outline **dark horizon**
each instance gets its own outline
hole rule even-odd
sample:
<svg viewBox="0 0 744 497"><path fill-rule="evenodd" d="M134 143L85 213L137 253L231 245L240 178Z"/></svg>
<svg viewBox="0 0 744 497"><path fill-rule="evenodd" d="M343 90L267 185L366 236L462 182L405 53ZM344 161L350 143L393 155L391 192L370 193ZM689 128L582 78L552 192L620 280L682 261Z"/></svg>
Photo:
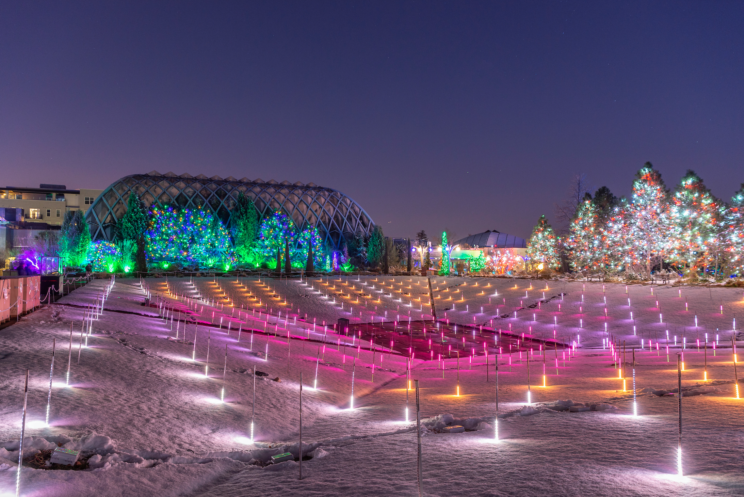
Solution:
<svg viewBox="0 0 744 497"><path fill-rule="evenodd" d="M740 89L744 78L744 4L737 2L624 2L619 4L584 2L522 2L517 4L396 2L346 4L342 2L228 3L166 2L42 3L4 5L0 10L0 184L35 187L41 183L64 184L71 188L104 188L124 175L153 171L309 183L340 190L358 202L390 237L412 236L423 228L433 240L446 228L457 238L494 228L526 239L541 213L555 222L554 204L564 200L573 173L584 172L595 189L606 184L616 195L629 195L635 172L649 160L673 189L687 169L696 170L717 197L727 201L744 181L744 97Z"/></svg>

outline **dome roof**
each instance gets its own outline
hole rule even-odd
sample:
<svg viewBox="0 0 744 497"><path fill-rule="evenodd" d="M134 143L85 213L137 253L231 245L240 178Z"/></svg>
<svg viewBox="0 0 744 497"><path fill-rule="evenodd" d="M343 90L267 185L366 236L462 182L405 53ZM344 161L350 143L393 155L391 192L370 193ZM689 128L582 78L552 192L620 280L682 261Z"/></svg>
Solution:
<svg viewBox="0 0 744 497"><path fill-rule="evenodd" d="M368 214L352 199L337 190L310 184L256 180L228 178L182 175L154 171L148 174L137 174L124 177L110 185L95 201L86 212L92 239L109 241L114 237L115 227L125 214L129 195L133 190L148 208L157 203L196 209L205 207L229 226L232 210L240 192L252 199L261 218L277 210L281 210L291 218L299 231L309 226L317 228L321 237L327 245L339 249L348 234L370 235L374 223Z"/></svg>
<svg viewBox="0 0 744 497"><path fill-rule="evenodd" d="M502 248L526 248L526 240L521 238L494 230L487 230L486 232L468 236L457 241L452 245L468 245L474 248L483 248L487 247Z"/></svg>

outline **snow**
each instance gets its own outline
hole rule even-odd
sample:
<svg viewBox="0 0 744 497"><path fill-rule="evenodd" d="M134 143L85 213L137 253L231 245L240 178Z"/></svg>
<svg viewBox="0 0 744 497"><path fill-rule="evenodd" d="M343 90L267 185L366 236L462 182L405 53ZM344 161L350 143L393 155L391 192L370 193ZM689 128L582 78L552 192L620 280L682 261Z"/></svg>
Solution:
<svg viewBox="0 0 744 497"><path fill-rule="evenodd" d="M152 295L151 306L143 306L146 294L137 279L117 279L88 338L88 347L80 349L82 320L110 282L102 278L76 290L52 309L45 307L0 331L0 495L14 495L25 369L31 371L24 456L61 446L80 451L89 468L81 471L22 469L22 495L192 495L217 496L302 494L313 495L416 495L415 391L406 392L406 359L383 343L354 340L325 327L344 317L355 323L430 318L425 277L351 277L313 278L308 282L246 278L150 278L144 281ZM539 338L581 343L574 357L553 349L530 357L531 405L526 405L527 379L526 356L503 354L499 362L499 442L494 441L495 389L493 356L496 346L490 347L488 382L482 350L472 362L461 360L458 374L456 360L413 361L411 379L419 381L422 424L423 484L425 495L734 495L744 493L741 399L735 399L731 342L733 321L744 307L741 289L631 285L624 285L508 279L432 278L439 317L461 325L491 328ZM683 437L685 478L676 476L677 398L676 346L666 356L666 330L681 343L687 337L683 381ZM300 375L303 383L303 480L299 481L297 461L269 465L270 456L288 451L298 457ZM624 360L625 393L606 344L609 336L627 348ZM53 338L56 344L50 426L44 426ZM255 369L268 375L256 377L255 442L249 440ZM635 348L638 418L633 413L631 347ZM707 382L702 382L705 353L696 345L708 332ZM162 302L175 311L173 324L160 318L157 305ZM70 387L65 382L71 322L73 335ZM463 425L465 433L444 434L445 426ZM354 410L348 409L354 371ZM222 297L224 305L209 305L205 299ZM649 351L648 340L660 341L660 350ZM318 390L312 389L317 368ZM710 343L718 338L715 356ZM459 375L460 397L455 395Z"/></svg>

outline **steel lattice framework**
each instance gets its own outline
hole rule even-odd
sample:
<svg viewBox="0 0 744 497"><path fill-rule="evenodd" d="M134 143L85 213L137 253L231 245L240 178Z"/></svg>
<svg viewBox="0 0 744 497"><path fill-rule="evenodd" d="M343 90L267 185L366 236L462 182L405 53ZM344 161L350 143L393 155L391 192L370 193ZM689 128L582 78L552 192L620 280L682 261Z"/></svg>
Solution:
<svg viewBox="0 0 744 497"><path fill-rule="evenodd" d="M309 226L317 228L321 237L329 247L340 249L343 241L351 235L370 236L374 223L367 213L349 197L336 190L309 184L256 180L228 178L182 175L154 171L148 174L137 174L124 177L112 184L98 197L87 211L86 216L93 240L111 241L115 235L115 227L125 214L129 195L133 190L149 209L154 204L172 205L195 209L203 208L208 209L229 227L231 213L240 192L253 200L261 218L279 210L289 215L299 230Z"/></svg>

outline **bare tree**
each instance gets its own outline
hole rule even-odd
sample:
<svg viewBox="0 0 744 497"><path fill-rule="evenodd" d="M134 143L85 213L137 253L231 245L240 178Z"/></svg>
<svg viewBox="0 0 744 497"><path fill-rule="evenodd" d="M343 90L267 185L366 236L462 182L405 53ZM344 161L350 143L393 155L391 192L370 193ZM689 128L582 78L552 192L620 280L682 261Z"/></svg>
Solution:
<svg viewBox="0 0 744 497"><path fill-rule="evenodd" d="M591 192L592 188L590 185L586 174L581 172L573 174L564 201L555 204L556 231L564 235L568 230L578 207L584 199L587 193Z"/></svg>

